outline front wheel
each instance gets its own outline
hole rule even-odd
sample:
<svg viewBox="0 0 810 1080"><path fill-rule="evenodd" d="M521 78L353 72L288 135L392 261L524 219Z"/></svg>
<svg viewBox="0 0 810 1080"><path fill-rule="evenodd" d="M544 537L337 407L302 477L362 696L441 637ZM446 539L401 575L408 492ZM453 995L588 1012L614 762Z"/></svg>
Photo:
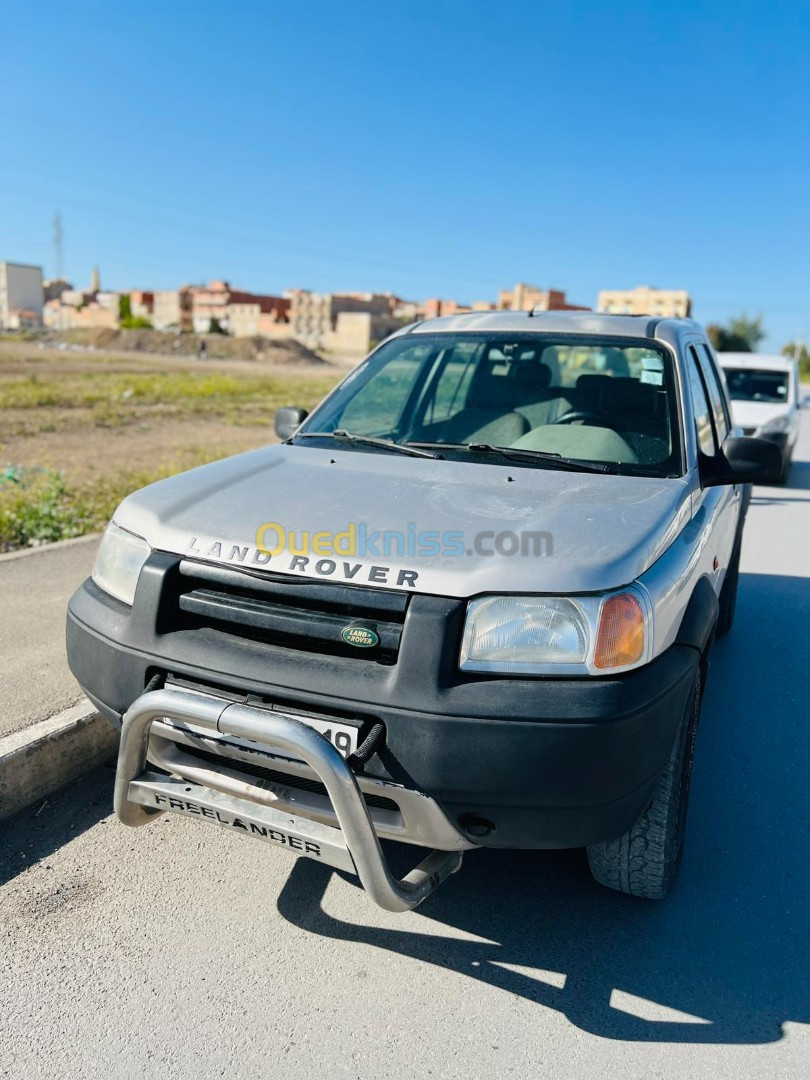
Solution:
<svg viewBox="0 0 810 1080"><path fill-rule="evenodd" d="M627 894L652 899L663 899L675 883L681 863L694 753L695 740L701 702L701 674L697 669L677 737L667 764L658 781L645 811L627 833L615 840L588 846L587 855L592 876L602 885Z"/></svg>
<svg viewBox="0 0 810 1080"><path fill-rule="evenodd" d="M792 450L787 448L783 452L784 457L782 469L776 483L781 485L786 483L788 479L792 463Z"/></svg>

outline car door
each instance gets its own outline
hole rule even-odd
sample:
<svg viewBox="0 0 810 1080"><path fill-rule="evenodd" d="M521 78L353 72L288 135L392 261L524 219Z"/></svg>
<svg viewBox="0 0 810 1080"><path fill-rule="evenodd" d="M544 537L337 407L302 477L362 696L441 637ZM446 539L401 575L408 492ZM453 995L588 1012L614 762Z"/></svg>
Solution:
<svg viewBox="0 0 810 1080"><path fill-rule="evenodd" d="M725 392L708 346L698 338L686 344L687 374L697 432L697 442L701 452L711 458L719 453L723 442L731 431L730 412ZM705 512L706 541L712 553L710 577L718 595L732 555L741 507L742 485L726 485L701 489L693 503L693 518L701 511Z"/></svg>

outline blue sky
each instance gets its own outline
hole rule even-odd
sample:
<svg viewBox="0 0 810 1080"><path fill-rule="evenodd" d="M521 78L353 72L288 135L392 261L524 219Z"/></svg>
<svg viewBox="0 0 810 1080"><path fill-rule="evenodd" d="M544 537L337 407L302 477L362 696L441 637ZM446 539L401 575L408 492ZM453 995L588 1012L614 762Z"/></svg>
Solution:
<svg viewBox="0 0 810 1080"><path fill-rule="evenodd" d="M518 280L564 289L574 303L595 304L598 289L650 284L691 290L697 318L708 323L745 311L763 314L772 347L801 334L810 341L810 6L806 3L560 3L543 1L502 4L445 0L374 3L175 3L22 5L0 0L5 135L0 146L0 258L41 263L52 274L51 218L58 207L63 217L67 276L81 285L97 262L109 288L164 287L216 277L262 292L292 287L394 291L406 297L491 298Z"/></svg>

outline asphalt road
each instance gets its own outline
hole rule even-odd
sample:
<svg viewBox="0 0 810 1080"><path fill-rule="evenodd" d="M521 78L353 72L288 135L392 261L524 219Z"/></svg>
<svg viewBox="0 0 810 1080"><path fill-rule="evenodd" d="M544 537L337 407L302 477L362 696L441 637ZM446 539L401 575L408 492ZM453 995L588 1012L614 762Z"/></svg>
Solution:
<svg viewBox="0 0 810 1080"><path fill-rule="evenodd" d="M70 596L91 571L99 537L88 537L23 552L0 556L0 737L52 716L77 702L83 695L69 670L65 656L65 613Z"/></svg>
<svg viewBox="0 0 810 1080"><path fill-rule="evenodd" d="M788 488L758 488L749 514L736 628L716 649L702 718L683 874L676 892L662 905L613 894L591 883L582 853L472 853L459 873L416 912L395 916L373 909L351 879L188 820L167 817L141 830L128 830L110 817L112 770L102 769L39 809L28 811L0 827L0 1075L17 1078L266 1077L281 1078L524 1077L736 1080L805 1078L810 1057L810 916L807 803L810 719L806 696L810 614L810 426L806 421L798 462Z"/></svg>

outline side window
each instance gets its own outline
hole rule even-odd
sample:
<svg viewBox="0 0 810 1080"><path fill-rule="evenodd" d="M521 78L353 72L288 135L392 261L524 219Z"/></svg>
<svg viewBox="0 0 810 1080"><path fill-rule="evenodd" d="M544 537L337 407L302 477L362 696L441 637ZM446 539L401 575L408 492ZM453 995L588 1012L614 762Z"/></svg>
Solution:
<svg viewBox="0 0 810 1080"><path fill-rule="evenodd" d="M473 342L460 342L455 345L445 363L426 408L423 423L443 422L460 412L465 406L470 385L480 351L480 344Z"/></svg>
<svg viewBox="0 0 810 1080"><path fill-rule="evenodd" d="M730 427L724 395L721 388L720 379L712 355L706 346L702 344L703 360L702 369L705 377L713 412L718 443L722 443L729 433Z"/></svg>
<svg viewBox="0 0 810 1080"><path fill-rule="evenodd" d="M710 405L706 395L694 348L690 347L687 351L687 372L699 447L707 456L714 456L717 448L715 444Z"/></svg>

